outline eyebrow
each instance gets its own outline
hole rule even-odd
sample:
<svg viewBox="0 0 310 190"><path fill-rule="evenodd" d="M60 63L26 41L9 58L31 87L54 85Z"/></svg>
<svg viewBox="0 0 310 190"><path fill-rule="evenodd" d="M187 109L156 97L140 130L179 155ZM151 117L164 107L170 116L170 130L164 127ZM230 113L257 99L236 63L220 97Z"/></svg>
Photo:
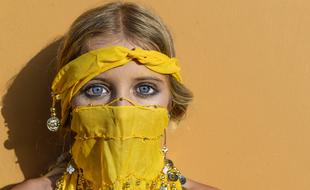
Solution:
<svg viewBox="0 0 310 190"><path fill-rule="evenodd" d="M163 83L164 81L163 80L156 77L151 77L147 76L149 77L138 77L133 80L139 81L148 80L152 80L157 81Z"/></svg>
<svg viewBox="0 0 310 190"><path fill-rule="evenodd" d="M100 77L94 77L96 78L92 78L92 79L87 82L89 82L97 80L104 82L110 83L108 82L110 82L109 79L104 78Z"/></svg>
<svg viewBox="0 0 310 190"><path fill-rule="evenodd" d="M135 81L139 81L150 80L156 81L161 83L165 83L164 82L162 79L155 77L145 76L147 77L140 77L134 78ZM90 81L95 80L100 80L104 82L109 82L109 79L104 78L100 77L96 77L94 78Z"/></svg>

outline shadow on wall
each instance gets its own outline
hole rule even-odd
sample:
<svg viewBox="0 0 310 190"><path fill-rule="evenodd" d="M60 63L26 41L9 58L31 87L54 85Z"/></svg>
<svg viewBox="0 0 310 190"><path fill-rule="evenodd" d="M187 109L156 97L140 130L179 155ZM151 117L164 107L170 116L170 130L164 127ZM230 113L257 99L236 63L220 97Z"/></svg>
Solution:
<svg viewBox="0 0 310 190"><path fill-rule="evenodd" d="M56 159L62 148L60 140L57 134L49 132L46 127L46 121L49 116L49 108L51 103L50 94L50 88L53 77L55 73L55 61L57 49L60 43L61 39L58 40L50 44L30 60L26 65L15 77L11 79L7 92L2 100L3 105L1 112L5 120L5 126L8 127L8 139L3 142L3 146L9 150L14 149L15 153L17 157L17 161L26 179L37 177L46 172L48 168ZM2 190L10 189L12 185L9 185L0 189Z"/></svg>

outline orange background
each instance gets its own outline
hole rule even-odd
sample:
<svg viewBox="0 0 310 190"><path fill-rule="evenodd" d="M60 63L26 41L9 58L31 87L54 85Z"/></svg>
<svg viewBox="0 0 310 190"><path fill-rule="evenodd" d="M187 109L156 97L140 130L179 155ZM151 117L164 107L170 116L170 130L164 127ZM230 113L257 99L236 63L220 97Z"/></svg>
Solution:
<svg viewBox="0 0 310 190"><path fill-rule="evenodd" d="M310 55L310 3L306 0L218 0L214 1L202 0L181 1L177 0L144 0L139 2L152 9L161 16L173 33L176 45L177 55L181 62L186 85L194 91L195 99L181 127L174 132L170 131L168 138L169 154L183 174L189 178L224 189L241 190L289 190L293 189L310 190L310 99ZM45 122L48 116L49 96L49 86L52 74L51 67L59 39L75 18L83 12L102 3L98 0L46 0L42 1L36 0L18 1L2 0L0 8L0 55L1 59L0 80L1 111L0 124L0 188L16 183L26 178L38 176L55 158L56 148L51 148L58 140L46 131Z"/></svg>

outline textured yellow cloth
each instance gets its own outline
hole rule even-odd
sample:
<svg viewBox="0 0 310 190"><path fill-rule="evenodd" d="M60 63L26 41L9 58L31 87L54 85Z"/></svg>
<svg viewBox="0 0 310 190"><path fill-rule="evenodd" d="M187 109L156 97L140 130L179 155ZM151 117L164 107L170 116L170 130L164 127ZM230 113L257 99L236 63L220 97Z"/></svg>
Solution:
<svg viewBox="0 0 310 190"><path fill-rule="evenodd" d="M52 92L55 94L60 95L61 99L61 123L63 124L67 116L67 112L68 106L72 98L80 89L84 85L95 76L103 72L116 67L124 65L133 60L136 60L144 65L151 70L163 74L170 74L181 83L180 67L176 58L171 58L160 52L152 50L145 50L138 48L131 50L125 47L119 46L112 46L105 48L100 48L86 53L71 61L62 68L57 74L52 84Z"/></svg>
<svg viewBox="0 0 310 190"><path fill-rule="evenodd" d="M98 187L115 183L117 179L119 182L125 182L128 177L143 179L150 181L157 177L164 165L163 155L161 149L160 137L164 134L164 129L168 124L168 113L166 109L162 108L147 108L140 106L95 106L91 107L82 107L73 111L71 129L78 134L75 139L75 143L72 148L72 155L76 164L83 169L85 178L93 182ZM115 189L120 189L119 185L123 186L123 183L116 184ZM95 172L99 168L103 169L99 172Z"/></svg>
<svg viewBox="0 0 310 190"><path fill-rule="evenodd" d="M74 161L79 168L83 169L84 178L90 181L93 189L111 189L118 190L125 189L129 190L138 189L159 189L162 182L160 175L164 165L164 156L161 150L161 144L160 139L164 132L164 130L168 125L169 118L167 109L160 107L156 108L152 107L146 107L137 105L133 106L114 106L99 105L95 106L84 106L74 109L72 115L72 123L71 128L77 135L72 150L72 156ZM71 190L75 189L76 179L76 174L65 176L63 190ZM180 182L174 182L177 187L181 187ZM128 187L124 188L127 182Z"/></svg>

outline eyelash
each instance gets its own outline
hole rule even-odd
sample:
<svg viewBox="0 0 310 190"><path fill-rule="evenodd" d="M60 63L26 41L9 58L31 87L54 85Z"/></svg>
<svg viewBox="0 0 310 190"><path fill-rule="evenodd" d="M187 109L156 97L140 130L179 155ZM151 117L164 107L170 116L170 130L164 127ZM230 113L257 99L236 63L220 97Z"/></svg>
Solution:
<svg viewBox="0 0 310 190"><path fill-rule="evenodd" d="M157 89L156 85L148 83L139 83L139 84L135 86L135 94L143 98L147 98L147 97L156 95L159 91ZM89 98L96 98L101 96L105 93L103 93L100 95L90 95L88 91L95 87L100 87L107 91L106 95L110 94L110 90L109 89L106 85L95 83L93 84L91 84L83 88L83 94L84 94ZM138 92L139 87L141 87L142 86L148 86L146 87L153 89L151 90L155 91L149 94L145 94L141 93Z"/></svg>
<svg viewBox="0 0 310 190"><path fill-rule="evenodd" d="M97 87L101 87L102 88L106 91L107 91L106 95L107 95L111 92L110 91L108 87L106 87L106 85L94 83L95 84L91 84L87 86L83 89L83 95L84 93L87 97L92 98L94 98L102 96L103 92L101 95L93 95L88 92L90 90L93 88Z"/></svg>
<svg viewBox="0 0 310 190"><path fill-rule="evenodd" d="M137 90L134 92L137 93L137 95L141 97L147 97L156 95L159 91L158 91L156 86L152 84L148 83L141 83L137 85L135 89L138 89L138 88L142 86L146 86L152 89L154 92L150 94L146 94L138 93L137 92Z"/></svg>

